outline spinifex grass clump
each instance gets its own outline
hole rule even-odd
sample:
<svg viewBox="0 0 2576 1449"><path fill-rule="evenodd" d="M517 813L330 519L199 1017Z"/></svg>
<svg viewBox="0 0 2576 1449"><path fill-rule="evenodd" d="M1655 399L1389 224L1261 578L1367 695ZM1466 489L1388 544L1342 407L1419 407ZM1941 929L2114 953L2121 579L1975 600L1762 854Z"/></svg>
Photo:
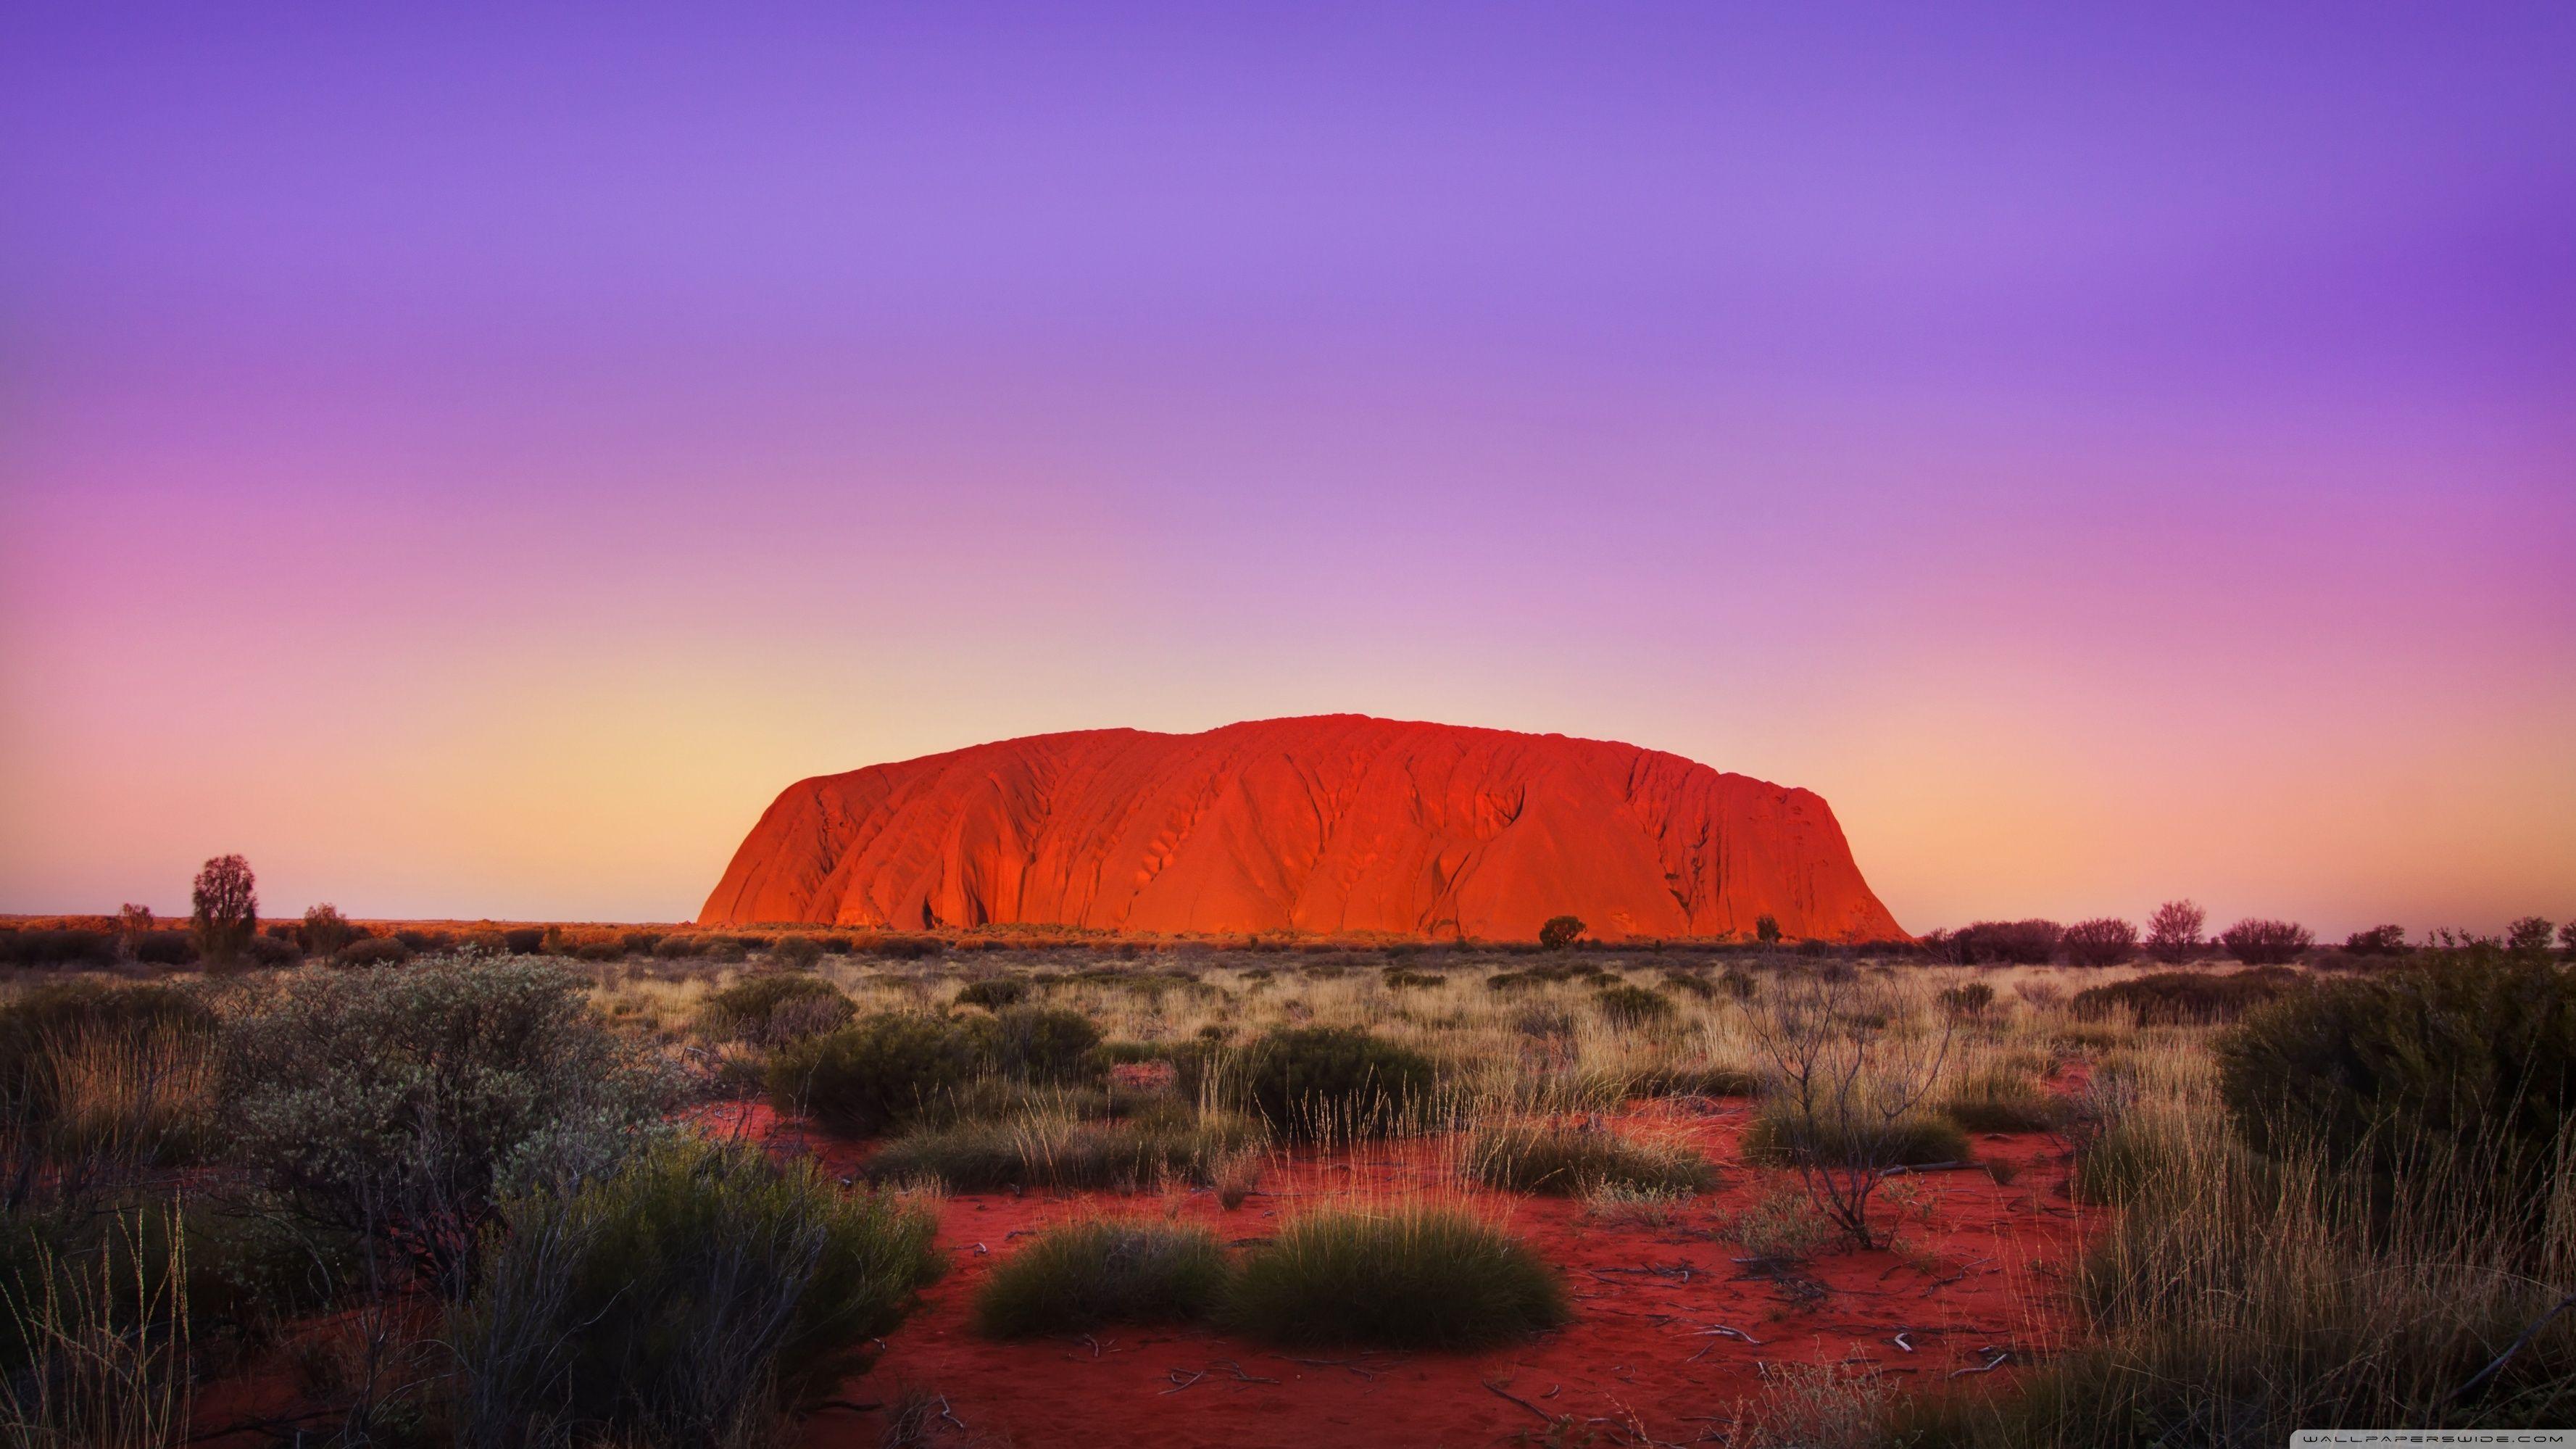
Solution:
<svg viewBox="0 0 2576 1449"><path fill-rule="evenodd" d="M1241 1094L1250 1110L1280 1135L1295 1140L1351 1139L1386 1135L1422 1121L1431 1109L1437 1074L1430 1059L1411 1049L1350 1027L1304 1027L1273 1030L1250 1046L1240 1067Z"/></svg>
<svg viewBox="0 0 2576 1449"><path fill-rule="evenodd" d="M1969 1142L1955 1124L1929 1114L1911 1114L1883 1120L1801 1115L1793 1105L1776 1101L1764 1104L1740 1139L1740 1150L1747 1161L1767 1165L1815 1165L1877 1169L1966 1161L1972 1156Z"/></svg>
<svg viewBox="0 0 2576 1449"><path fill-rule="evenodd" d="M2153 972L2124 981L2077 992L2069 1006L2078 1017L2098 1017L2115 1011L2130 1015L2139 1026L2231 1022L2256 1007L2302 987L2307 980L2296 970L2278 966L2262 966L2234 972Z"/></svg>
<svg viewBox="0 0 2576 1449"><path fill-rule="evenodd" d="M1262 1138L1258 1124L1230 1113L1201 1113L1177 1107L1124 1120L1079 1120L1059 1114L1041 1114L917 1129L887 1142L870 1163L871 1174L888 1182L934 1177L955 1191L975 1192L1022 1188L1135 1190L1170 1179L1209 1183L1218 1167Z"/></svg>
<svg viewBox="0 0 2576 1449"><path fill-rule="evenodd" d="M842 1191L809 1163L782 1164L755 1149L681 1141L573 1190L512 1203L512 1229L452 1326L462 1378L456 1411L460 1443L514 1446L555 1442L530 1426L579 1424L611 1443L717 1444L765 1443L780 1411L816 1396L865 1365L869 1340L891 1330L942 1268L931 1217L882 1194Z"/></svg>
<svg viewBox="0 0 2576 1449"><path fill-rule="evenodd" d="M700 1030L716 1040L739 1040L771 1048L838 1029L850 1022L857 1007L834 984L815 975L780 972L748 976L708 997L699 1017Z"/></svg>
<svg viewBox="0 0 2576 1449"><path fill-rule="evenodd" d="M10 1154L39 1153L49 1160L38 1176L85 1175L78 1169L111 1161L131 1166L173 1163L190 1156L202 1135L217 1088L216 1016L191 993L160 985L108 986L82 981L42 985L0 1010L0 1123L6 1124ZM13 1181L5 1194L12 1203L25 1199L27 1192Z"/></svg>
<svg viewBox="0 0 2576 1449"><path fill-rule="evenodd" d="M1469 1177L1491 1187L1580 1197L1607 1185L1669 1193L1706 1191L1717 1181L1714 1168L1697 1152L1679 1145L1657 1145L1634 1141L1609 1130L1571 1125L1516 1124L1487 1128L1474 1133L1466 1149L1465 1171Z"/></svg>
<svg viewBox="0 0 2576 1449"><path fill-rule="evenodd" d="M1616 1028L1639 1029L1664 1025L1673 1021L1679 1012L1671 998L1653 990L1624 982L1616 982L1602 987L1595 995L1595 1004L1605 1022Z"/></svg>
<svg viewBox="0 0 2576 1449"><path fill-rule="evenodd" d="M1228 1274L1224 1251L1209 1229L1140 1221L1100 1219L1062 1225L1045 1231L995 1268L974 1299L975 1330L989 1337L1016 1338L1082 1331L1110 1323L1158 1323L1197 1320L1211 1313L1220 1298Z"/></svg>
<svg viewBox="0 0 2576 1449"><path fill-rule="evenodd" d="M1247 1255L1227 1292L1221 1320L1234 1330L1287 1345L1351 1344L1396 1348L1473 1349L1561 1326L1572 1318L1568 1297L1556 1271L1527 1247L1463 1209L1433 1206L1402 1206L1380 1211L1328 1209L1293 1221L1268 1245Z"/></svg>
<svg viewBox="0 0 2576 1449"><path fill-rule="evenodd" d="M2002 1068L1990 1068L1965 1075L1950 1087L1940 1102L1940 1111L1957 1126L1971 1132L2019 1133L2050 1130L2064 1118L2063 1104L2026 1073Z"/></svg>

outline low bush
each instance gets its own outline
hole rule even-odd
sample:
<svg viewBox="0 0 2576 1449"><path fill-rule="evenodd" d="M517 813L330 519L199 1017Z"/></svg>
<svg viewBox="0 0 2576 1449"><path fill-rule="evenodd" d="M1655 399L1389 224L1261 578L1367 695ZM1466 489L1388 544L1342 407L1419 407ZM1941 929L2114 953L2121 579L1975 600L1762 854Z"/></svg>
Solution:
<svg viewBox="0 0 2576 1449"><path fill-rule="evenodd" d="M811 970L819 961L825 950L820 942L810 935L797 934L783 937L770 949L769 956L773 965L788 970L800 971Z"/></svg>
<svg viewBox="0 0 2576 1449"><path fill-rule="evenodd" d="M1226 1292L1220 1317L1233 1330L1286 1346L1343 1344L1392 1348L1468 1349L1500 1343L1561 1326L1572 1318L1568 1296L1556 1270L1527 1247L1469 1213L1451 1208L1408 1206L1382 1212L1322 1211L1296 1219L1244 1260Z"/></svg>
<svg viewBox="0 0 2576 1449"><path fill-rule="evenodd" d="M674 934L661 937L651 948L652 954L659 959L670 960L694 959L704 955L707 948L707 942L700 938L688 935Z"/></svg>
<svg viewBox="0 0 2576 1449"><path fill-rule="evenodd" d="M1473 1135L1466 1149L1465 1172L1471 1179L1496 1188L1582 1197L1604 1185L1671 1192L1704 1191L1715 1185L1716 1172L1704 1157L1687 1147L1654 1145L1633 1141L1611 1131L1574 1126L1518 1125L1484 1128Z"/></svg>
<svg viewBox="0 0 2576 1449"><path fill-rule="evenodd" d="M1002 976L966 983L955 999L959 1005L978 1006L997 1011L1020 1003L1030 995L1033 988L1026 978Z"/></svg>
<svg viewBox="0 0 2576 1449"><path fill-rule="evenodd" d="M2423 966L2325 984L2251 1011L2213 1043L2222 1099L2238 1136L2256 1151L2275 1156L2315 1149L2333 1166L2358 1165L2385 1176L2444 1168L2442 1190L2467 1198L2483 1187L2538 1212L2537 1188L2557 1166L2566 1124L2576 1110L2576 977L2548 962L2516 959L2479 950L2437 953Z"/></svg>
<svg viewBox="0 0 2576 1449"><path fill-rule="evenodd" d="M1420 1121L1431 1103L1437 1075L1429 1059L1411 1049L1350 1027L1277 1028L1253 1042L1242 1065L1242 1095L1250 1110L1278 1134L1296 1140L1345 1139L1384 1135Z"/></svg>
<svg viewBox="0 0 2576 1449"><path fill-rule="evenodd" d="M558 1426L577 1425L608 1442L716 1445L766 1441L781 1412L820 1397L866 1364L870 1342L895 1328L942 1267L932 1217L877 1192L841 1190L808 1162L782 1163L756 1149L681 1140L570 1190L512 1203L513 1232L493 1255L470 1306L457 1312L451 1334L462 1371L456 1414L459 1443L507 1449L555 1444Z"/></svg>
<svg viewBox="0 0 2576 1449"><path fill-rule="evenodd" d="M881 1012L862 1018L846 1028L791 1044L774 1056L768 1074L768 1092L777 1111L808 1115L832 1133L853 1137L875 1136L900 1123L941 1113L974 1073L982 1056L973 1033L954 1023L924 1016Z"/></svg>
<svg viewBox="0 0 2576 1449"><path fill-rule="evenodd" d="M2286 965L2296 962L2314 944L2312 935L2305 927L2285 922L2249 918L2238 922L2219 936L2218 943L2230 956L2247 965Z"/></svg>
<svg viewBox="0 0 2576 1449"><path fill-rule="evenodd" d="M1887 1122L1861 1121L1846 1124L1833 1117L1804 1118L1787 1101L1766 1102L1744 1132L1738 1147L1746 1161L1770 1165L1795 1165L1801 1162L1834 1166L1917 1166L1970 1160L1970 1145L1957 1126L1934 1115L1904 1115Z"/></svg>
<svg viewBox="0 0 2576 1449"><path fill-rule="evenodd" d="M610 1029L587 1005L585 978L551 961L466 954L429 958L403 970L297 974L250 1000L223 1031L227 1142L233 1154L316 1221L376 1239L451 1296L469 1288L502 1199L514 1183L604 1168L658 1135L679 1094L679 1080L663 1061Z"/></svg>
<svg viewBox="0 0 2576 1449"><path fill-rule="evenodd" d="M1069 1082L1091 1074L1090 1055L1102 1040L1099 1028L1081 1012L1063 1008L1020 1005L1005 1007L974 1029L986 1061L994 1070L1014 1079L1037 1082Z"/></svg>
<svg viewBox="0 0 2576 1449"><path fill-rule="evenodd" d="M1637 1029L1670 1023L1677 1015L1677 1008L1671 999L1653 990L1626 983L1615 983L1601 987L1595 996L1595 1005L1607 1023L1618 1028Z"/></svg>
<svg viewBox="0 0 2576 1449"><path fill-rule="evenodd" d="M2055 957L2064 929L2057 923L2042 918L2008 922L1977 921L1952 933L1947 942L1956 959L1967 964L2047 964Z"/></svg>
<svg viewBox="0 0 2576 1449"><path fill-rule="evenodd" d="M303 959L303 953L297 942L275 936L262 935L248 938L238 952L237 960L257 967L273 969L295 965Z"/></svg>
<svg viewBox="0 0 2576 1449"><path fill-rule="evenodd" d="M1136 1221L1097 1219L1049 1228L993 1269L973 1302L973 1323L979 1334L1006 1339L1075 1333L1112 1323L1168 1323L1203 1319L1215 1309L1228 1278L1225 1252L1207 1228Z"/></svg>
<svg viewBox="0 0 2576 1449"><path fill-rule="evenodd" d="M141 964L176 967L194 964L197 959L197 949L191 935L183 930L154 930L137 935L133 941L134 960Z"/></svg>
<svg viewBox="0 0 2576 1449"><path fill-rule="evenodd" d="M1584 934L1586 923L1571 915L1560 915L1546 920L1539 929L1538 940L1542 947L1551 950L1565 950Z"/></svg>
<svg viewBox="0 0 2576 1449"><path fill-rule="evenodd" d="M398 965L408 960L412 953L401 941L388 937L371 937L355 941L340 949L333 959L333 964L347 969L365 969Z"/></svg>
<svg viewBox="0 0 2576 1449"><path fill-rule="evenodd" d="M2410 951L2404 926L2390 924L2348 934L2342 949L2348 955L2360 957L2401 956Z"/></svg>
<svg viewBox="0 0 2576 1449"><path fill-rule="evenodd" d="M708 997L699 1012L698 1029L710 1039L741 1041L772 1048L845 1027L856 1014L855 1004L829 981L808 974L766 973L746 976Z"/></svg>
<svg viewBox="0 0 2576 1449"><path fill-rule="evenodd" d="M2126 963L2137 954L2139 937L2135 927L2126 920L2115 918L2097 918L2076 923L2066 929L2061 939L2061 947L2069 964L2086 967L2099 967Z"/></svg>
<svg viewBox="0 0 2576 1449"><path fill-rule="evenodd" d="M2253 1008L2302 987L2306 980L2296 971L2281 967L2262 967L2231 973L2195 972L2156 972L2076 993L2069 1006L2079 1017L2096 1018L2118 1011L2130 1015L2138 1025L2200 1024L2233 1021Z"/></svg>
<svg viewBox="0 0 2576 1449"><path fill-rule="evenodd" d="M1990 1011L1997 996L1993 987L1983 982L1970 982L1961 985L1945 988L1937 993L1936 1001L1945 1013L1955 1020L1982 1020Z"/></svg>

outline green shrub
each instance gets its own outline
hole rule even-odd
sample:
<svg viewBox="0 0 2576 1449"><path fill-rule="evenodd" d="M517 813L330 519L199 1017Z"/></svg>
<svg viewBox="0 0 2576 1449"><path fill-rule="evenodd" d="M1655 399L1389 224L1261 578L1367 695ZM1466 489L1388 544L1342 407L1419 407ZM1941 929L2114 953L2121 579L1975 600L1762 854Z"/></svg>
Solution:
<svg viewBox="0 0 2576 1449"><path fill-rule="evenodd" d="M767 1076L770 1099L779 1112L808 1115L834 1134L856 1137L875 1136L895 1125L942 1111L975 1071L980 1056L973 1034L955 1023L918 1015L882 1013L866 1016L840 1030L791 1044L774 1056Z"/></svg>
<svg viewBox="0 0 2576 1449"><path fill-rule="evenodd" d="M1652 1145L1632 1141L1610 1131L1568 1126L1519 1125L1484 1128L1473 1135L1466 1149L1465 1171L1471 1179L1500 1189L1578 1196L1609 1186L1665 1192L1704 1192L1715 1184L1716 1172L1703 1156L1685 1147Z"/></svg>
<svg viewBox="0 0 2576 1449"><path fill-rule="evenodd" d="M1847 1126L1833 1117L1804 1120L1789 1101L1766 1102L1744 1132L1738 1148L1747 1162L1789 1166L1802 1162L1838 1166L1917 1166L1970 1160L1968 1140L1952 1122L1928 1115L1906 1115L1887 1122L1856 1122Z"/></svg>
<svg viewBox="0 0 2576 1449"><path fill-rule="evenodd" d="M2150 973L2127 980L2081 991L2070 1001L2070 1009L2080 1017L2098 1017L2117 1010L2130 1014L2138 1025L2197 1024L2233 1021L2254 1007L2301 988L2308 978L2287 967L2267 966L2229 973L2187 971Z"/></svg>
<svg viewBox="0 0 2576 1449"><path fill-rule="evenodd" d="M1568 1296L1556 1271L1527 1247L1466 1211L1404 1206L1387 1212L1323 1211L1295 1220L1245 1259L1226 1292L1220 1320L1233 1330L1280 1344L1465 1349L1500 1343L1560 1326L1572 1318Z"/></svg>
<svg viewBox="0 0 2576 1449"><path fill-rule="evenodd" d="M494 1446L551 1445L554 1428L573 1425L610 1442L708 1445L762 1441L781 1411L820 1397L866 1364L870 1340L893 1330L942 1268L932 1216L870 1191L842 1191L808 1162L782 1163L755 1148L680 1140L572 1189L512 1203L513 1232L493 1255L470 1306L458 1311L451 1331L462 1373L456 1413L461 1444Z"/></svg>
<svg viewBox="0 0 2576 1449"><path fill-rule="evenodd" d="M774 1047L842 1028L856 1015L856 1006L836 986L821 977L805 974L769 973L746 976L706 998L697 1022L702 1033L714 1040L739 1040L766 1047Z"/></svg>
<svg viewBox="0 0 2576 1449"><path fill-rule="evenodd" d="M2255 1150L2275 1157L2314 1147L2333 1165L2355 1164L2392 1177L2411 1165L2442 1164L2465 1181L2491 1187L2508 1199L2529 1202L2558 1157L2562 1129L2576 1107L2576 977L2549 963L2477 951L2435 953L2422 965L2318 986L2252 1011L2213 1042L2221 1096L2238 1136Z"/></svg>
<svg viewBox="0 0 2576 1449"><path fill-rule="evenodd" d="M404 970L295 975L250 1001L224 1030L227 1141L234 1155L319 1222L372 1237L401 1254L442 1292L461 1293L469 1286L500 1199L514 1181L597 1170L653 1138L679 1097L679 1079L661 1060L611 1030L587 1005L585 979L552 961L467 954L429 958Z"/></svg>
<svg viewBox="0 0 2576 1449"><path fill-rule="evenodd" d="M1261 1140L1259 1125L1232 1114L1202 1114L1186 1109L1147 1113L1125 1120L1083 1120L1052 1113L914 1129L885 1143L868 1164L871 1175L885 1182L934 1177L956 1191L976 1192L1037 1188L1067 1190L1138 1190L1173 1178L1205 1184L1221 1161Z"/></svg>
<svg viewBox="0 0 2576 1449"><path fill-rule="evenodd" d="M1228 1275L1224 1252L1210 1229L1135 1221L1093 1220L1052 1227L996 1267L977 1294L972 1311L975 1329L986 1336L1005 1339L1080 1332L1110 1323L1167 1323L1204 1319L1217 1305Z"/></svg>
<svg viewBox="0 0 2576 1449"><path fill-rule="evenodd" d="M1615 1027L1633 1029L1660 1025L1671 1022L1677 1015L1677 1008L1669 998L1649 989L1626 983L1613 983L1600 988L1595 997L1595 1004L1606 1022Z"/></svg>
<svg viewBox="0 0 2576 1449"><path fill-rule="evenodd" d="M1936 999L1945 1014L1955 1019L1968 1020L1982 1019L1989 1013L1996 998L1995 990L1985 982L1971 982L1938 991Z"/></svg>
<svg viewBox="0 0 2576 1449"><path fill-rule="evenodd" d="M1255 1041L1245 1056L1242 1091L1250 1109L1280 1135L1299 1140L1379 1136L1419 1120L1429 1103L1437 1077L1431 1062L1418 1052L1351 1027L1276 1028Z"/></svg>
<svg viewBox="0 0 2576 1449"><path fill-rule="evenodd" d="M987 1059L994 1069L1016 1079L1043 1082L1066 1082L1088 1075L1090 1054L1101 1042L1100 1029L1082 1013L1070 1009L1023 1005L1004 1007L977 1030Z"/></svg>
<svg viewBox="0 0 2576 1449"><path fill-rule="evenodd" d="M1568 949L1586 931L1585 923L1572 915L1561 915L1547 920L1539 929L1538 938L1541 947L1552 950Z"/></svg>
<svg viewBox="0 0 2576 1449"><path fill-rule="evenodd" d="M996 1011L1023 1002L1032 993L1031 983L1025 978L1005 976L966 983L955 999L960 1005L979 1006Z"/></svg>

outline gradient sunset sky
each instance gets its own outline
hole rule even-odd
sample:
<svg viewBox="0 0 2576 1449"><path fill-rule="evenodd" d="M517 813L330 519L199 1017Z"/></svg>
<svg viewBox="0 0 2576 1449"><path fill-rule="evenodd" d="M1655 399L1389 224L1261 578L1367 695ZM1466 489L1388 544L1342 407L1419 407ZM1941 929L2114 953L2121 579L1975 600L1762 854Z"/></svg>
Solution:
<svg viewBox="0 0 2576 1449"><path fill-rule="evenodd" d="M2342 931L2576 913L2576 7L2534 5L1029 7L17 6L0 30L0 911L181 910L207 855L247 853L273 915L326 899L357 915L658 920L691 916L770 796L794 778L1032 732L1349 711L1627 740L1824 794L1896 917L1914 931L1982 916L2143 914L2169 895Z"/></svg>

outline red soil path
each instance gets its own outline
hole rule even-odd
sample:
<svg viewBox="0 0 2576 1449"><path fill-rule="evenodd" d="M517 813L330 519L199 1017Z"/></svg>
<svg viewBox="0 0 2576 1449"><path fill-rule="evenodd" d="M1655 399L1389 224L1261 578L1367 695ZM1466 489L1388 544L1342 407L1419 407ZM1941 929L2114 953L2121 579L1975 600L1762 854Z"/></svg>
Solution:
<svg viewBox="0 0 2576 1449"><path fill-rule="evenodd" d="M1531 940L1544 918L1571 912L1601 938L1751 936L1765 914L1791 939L1882 941L1907 937L1863 880L1830 808L1818 796L1625 744L1343 715L1247 722L1188 736L1112 729L1029 737L801 781L782 792L743 842L697 918L704 925L803 922L908 930L1035 922L1140 933L1389 933Z"/></svg>
<svg viewBox="0 0 2576 1449"><path fill-rule="evenodd" d="M1864 1360L1911 1386L1983 1389L2011 1373L1946 1383L2007 1347L2016 1366L2046 1353L2067 1328L2059 1283L2095 1216L2068 1203L2062 1146L2042 1135L1984 1137L1978 1155L2021 1169L2009 1187L1971 1170L1893 1179L1918 1195L1894 1251L1826 1253L1788 1279L1761 1276L1730 1260L1744 1251L1711 1229L1785 1179L1732 1165L1745 1106L1722 1102L1703 1112L1661 1105L1624 1120L1622 1128L1688 1137L1723 1168L1723 1183L1661 1228L1587 1222L1580 1203L1458 1188L1437 1145L1365 1148L1273 1170L1262 1191L1229 1213L1205 1189L1184 1194L960 1195L945 1204L939 1238L953 1265L867 1376L842 1390L854 1402L888 1402L909 1384L942 1394L957 1422L1034 1449L1128 1446L1485 1446L1547 1431L1549 1417L1594 1421L1603 1443L1689 1443L1722 1428L1738 1401L1760 1395L1766 1366ZM1443 1194L1494 1215L1564 1271L1578 1310L1572 1325L1523 1344L1472 1354L1278 1350L1203 1329L1115 1327L1084 1341L987 1342L967 1328L968 1305L984 1274L1028 1234L1081 1213L1177 1214L1233 1240L1266 1237L1302 1209L1413 1193ZM809 1419L805 1443L819 1449L877 1444L882 1414L840 1409ZM865 1149L810 1139L752 1107L743 1125L854 1173Z"/></svg>

